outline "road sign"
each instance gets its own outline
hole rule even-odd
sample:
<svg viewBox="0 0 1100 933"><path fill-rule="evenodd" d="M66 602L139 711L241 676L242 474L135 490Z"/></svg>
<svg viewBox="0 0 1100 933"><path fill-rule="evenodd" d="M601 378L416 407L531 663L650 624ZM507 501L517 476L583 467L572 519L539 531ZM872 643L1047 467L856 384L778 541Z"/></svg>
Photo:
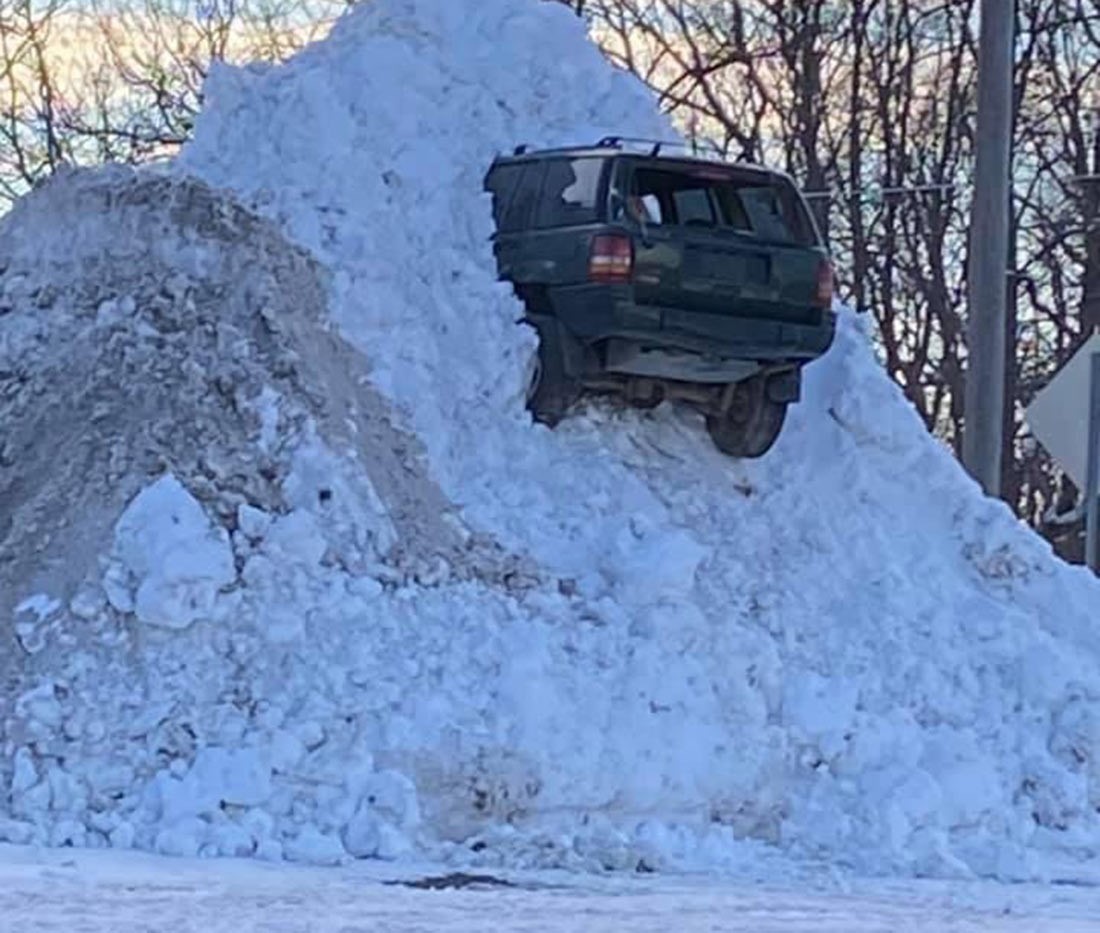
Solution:
<svg viewBox="0 0 1100 933"><path fill-rule="evenodd" d="M1100 566L1100 434L1100 332L1093 335L1063 367L1026 410L1026 420L1034 435L1085 494L1087 563L1096 571Z"/></svg>
<svg viewBox="0 0 1100 933"><path fill-rule="evenodd" d="M1026 411L1026 419L1031 431L1063 469L1067 472L1079 489L1085 489L1088 464L1088 449L1090 390L1090 361L1093 354L1100 353L1100 334L1096 334L1081 347L1037 396Z"/></svg>

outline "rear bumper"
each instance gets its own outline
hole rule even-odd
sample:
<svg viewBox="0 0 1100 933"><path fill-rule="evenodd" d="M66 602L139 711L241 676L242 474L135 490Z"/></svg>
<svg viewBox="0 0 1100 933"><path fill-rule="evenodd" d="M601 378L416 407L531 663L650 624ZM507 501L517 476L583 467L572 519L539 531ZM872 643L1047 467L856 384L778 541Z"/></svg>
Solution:
<svg viewBox="0 0 1100 933"><path fill-rule="evenodd" d="M583 285L550 289L554 313L570 332L588 344L614 337L634 341L644 346L676 349L736 359L759 361L808 361L823 355L833 342L836 326L835 313L830 310L821 312L820 323L810 324L771 320L765 318L691 312L673 308L635 304L630 286L610 285Z"/></svg>

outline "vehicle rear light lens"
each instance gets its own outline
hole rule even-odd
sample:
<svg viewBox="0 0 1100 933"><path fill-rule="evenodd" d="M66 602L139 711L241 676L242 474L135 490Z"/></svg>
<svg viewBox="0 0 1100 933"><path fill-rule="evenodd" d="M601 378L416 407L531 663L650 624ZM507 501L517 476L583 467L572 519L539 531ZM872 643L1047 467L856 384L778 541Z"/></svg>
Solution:
<svg viewBox="0 0 1100 933"><path fill-rule="evenodd" d="M827 260L822 260L818 267L815 305L827 309L831 307L834 294L835 283L833 265Z"/></svg>
<svg viewBox="0 0 1100 933"><path fill-rule="evenodd" d="M593 238L590 251L589 266L589 280L593 282L608 283L620 283L629 282L632 277L634 253L632 240L628 235L598 235Z"/></svg>

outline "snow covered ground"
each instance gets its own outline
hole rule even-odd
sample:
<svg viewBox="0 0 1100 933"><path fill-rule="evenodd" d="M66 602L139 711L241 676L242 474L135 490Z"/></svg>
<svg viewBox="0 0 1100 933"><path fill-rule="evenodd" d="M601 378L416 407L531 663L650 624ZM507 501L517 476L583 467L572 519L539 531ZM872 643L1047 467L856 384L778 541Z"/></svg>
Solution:
<svg viewBox="0 0 1100 933"><path fill-rule="evenodd" d="M594 877L555 872L504 872L467 888L424 889L407 886L447 877L446 868L413 864L400 870L360 865L348 870L320 870L231 861L168 860L130 854L0 849L0 915L8 929L29 933L122 933L171 930L175 933L325 933L435 933L442 930L505 933L670 933L906 933L998 933L1083 933L1100 929L1100 890L1093 888L930 882L862 882L803 871L784 879L725 881L687 877Z"/></svg>
<svg viewBox="0 0 1100 933"><path fill-rule="evenodd" d="M356 8L325 40L279 68L215 69L193 142L168 171L75 173L32 193L0 225L0 613L10 620L0 667L0 841L345 865L355 859L420 859L490 869L730 870L778 852L873 873L1050 880L1083 877L1100 849L1100 584L1060 562L1000 504L984 499L874 361L864 320L845 310L835 348L807 372L806 391L774 451L758 462L736 463L716 453L693 414L668 405L646 414L588 406L554 432L530 423L519 388L534 342L508 289L495 281L483 174L495 152L519 143L586 141L608 132L668 135L652 99L633 81L611 69L562 5L504 0L379 0Z"/></svg>

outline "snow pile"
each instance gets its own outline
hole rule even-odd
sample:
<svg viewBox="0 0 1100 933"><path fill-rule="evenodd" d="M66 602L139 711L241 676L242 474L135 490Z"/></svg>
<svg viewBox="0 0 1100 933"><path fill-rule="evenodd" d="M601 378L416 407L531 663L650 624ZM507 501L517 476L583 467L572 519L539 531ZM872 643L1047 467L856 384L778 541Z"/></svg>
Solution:
<svg viewBox="0 0 1100 933"><path fill-rule="evenodd" d="M35 628L4 723L7 812L0 838L321 861L422 852L456 860L620 868L729 865L762 842L879 871L1029 875L1051 871L1049 856L1091 858L1100 848L1100 587L1084 572L1063 566L999 504L984 500L876 366L858 320L845 313L834 350L808 371L806 393L775 450L760 462L734 463L714 451L695 416L666 405L647 415L591 407L552 432L531 424L521 402L521 379L534 344L508 289L495 281L483 174L495 152L522 141L540 145L593 139L606 133L669 134L649 97L605 63L563 6L499 0L376 0L345 17L328 39L281 68L217 69L207 88L208 107L177 169L229 190L271 223L233 206L233 246L210 250L205 224L187 237L155 235L38 194L0 229L0 243L23 254L141 255L106 272L73 260L88 283L139 274L158 255L153 281L225 267L212 281L245 306L228 320L245 339L215 340L218 326L196 301L186 351L159 367L163 338L145 337L153 286L130 304L114 284L109 314L137 319L116 342L159 341L132 371L133 399L104 422L113 426L146 398L150 414L178 412L153 464L127 460L106 486L110 540L73 597L25 569L1 578ZM52 485L39 501L80 523L95 514L89 477L33 420L23 377L0 384L6 420L10 383L36 468L17 473ZM24 281L0 330L28 371L34 398L51 396L49 373L77 366L77 339L27 337L46 323ZM217 397L205 372L244 368L216 422L244 427L193 439L185 425ZM258 241L301 264L252 302ZM165 375L192 373L204 391L181 395ZM60 381L59 407L81 398L83 382ZM41 542L24 536L9 551L25 562ZM211 444L233 468L203 470ZM19 504L28 495L9 483L0 494ZM339 338L318 317L324 297Z"/></svg>
<svg viewBox="0 0 1100 933"><path fill-rule="evenodd" d="M325 272L270 224L200 182L116 169L65 174L23 200L0 225L0 396L4 428L0 475L0 617L9 620L3 631L4 813L0 835L10 840L153 846L170 852L196 852L206 844L199 817L269 800L273 762L286 764L301 741L324 742L323 726L298 723L304 738L269 736L263 752L229 750L244 734L224 704L250 694L252 676L271 680L264 692L277 695L279 673L258 663L243 676L239 667L249 635L275 647L273 665L295 652L316 603L330 597L354 615L357 603L413 579L436 584L479 578L506 588L524 575L524 565L463 528L424 471L417 443L395 427L387 404L370 386L365 361L324 322ZM208 852L272 852L275 817L262 813L258 830L245 818L208 844ZM368 829L359 813L348 848L362 853ZM314 851L294 833L289 853ZM360 782L385 781L368 766Z"/></svg>

